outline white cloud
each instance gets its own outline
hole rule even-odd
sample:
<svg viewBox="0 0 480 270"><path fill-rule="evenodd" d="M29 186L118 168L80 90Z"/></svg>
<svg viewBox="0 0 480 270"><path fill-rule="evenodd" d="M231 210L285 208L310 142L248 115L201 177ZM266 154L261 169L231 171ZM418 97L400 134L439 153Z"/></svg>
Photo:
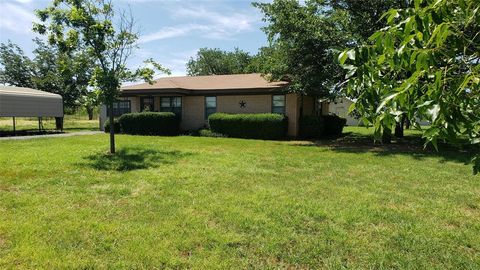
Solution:
<svg viewBox="0 0 480 270"><path fill-rule="evenodd" d="M186 19L196 22L187 24L180 24L176 26L172 26L161 28L159 31L149 34L140 37L140 43L144 43L159 40L190 35L194 33L200 34L204 37L212 39L230 39L238 33L251 31L259 26L257 24L261 19L258 13L250 14L235 12L220 12L208 10L202 7L196 9L181 7L176 7L170 11L174 19L181 20Z"/></svg>
<svg viewBox="0 0 480 270"><path fill-rule="evenodd" d="M162 28L158 31L150 34L144 35L139 38L139 43L144 43L152 41L166 39L175 37L184 36L194 31L203 31L208 30L208 27L202 25L192 24L188 24L186 25L181 25L173 27L164 27Z"/></svg>
<svg viewBox="0 0 480 270"><path fill-rule="evenodd" d="M22 4L29 4L33 2L33 0L12 0L15 2Z"/></svg>
<svg viewBox="0 0 480 270"><path fill-rule="evenodd" d="M18 33L31 33L32 23L35 19L35 17L32 11L18 5L1 1L0 4L0 29L6 29Z"/></svg>
<svg viewBox="0 0 480 270"><path fill-rule="evenodd" d="M213 11L206 10L206 9L202 7L197 9L185 8L179 8L174 11L174 15L178 16L205 20L208 21L214 25L220 27L222 30L227 29L237 31L237 32L251 30L254 22L260 19L258 16L247 14L233 12L233 13L226 12L222 13Z"/></svg>

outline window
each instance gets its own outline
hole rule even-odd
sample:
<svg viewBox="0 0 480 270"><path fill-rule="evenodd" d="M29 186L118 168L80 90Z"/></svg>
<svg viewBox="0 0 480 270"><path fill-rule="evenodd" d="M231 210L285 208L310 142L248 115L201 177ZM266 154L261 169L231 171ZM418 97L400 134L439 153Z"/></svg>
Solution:
<svg viewBox="0 0 480 270"><path fill-rule="evenodd" d="M117 117L122 115L126 113L130 113L131 111L131 104L129 100L126 100L122 101L117 101L113 103L113 113L114 117ZM107 116L109 116L110 112L108 108L107 109Z"/></svg>
<svg viewBox="0 0 480 270"><path fill-rule="evenodd" d="M216 98L215 96L211 96L209 97L205 97L205 119L209 119L207 118L212 114L216 112Z"/></svg>
<svg viewBox="0 0 480 270"><path fill-rule="evenodd" d="M285 95L273 95L272 98L272 113L284 114L285 112Z"/></svg>
<svg viewBox="0 0 480 270"><path fill-rule="evenodd" d="M160 111L163 112L172 112L176 114L181 120L182 112L182 101L181 97L161 97L160 104Z"/></svg>
<svg viewBox="0 0 480 270"><path fill-rule="evenodd" d="M154 98L152 97L141 97L140 102L140 107L141 111L154 111Z"/></svg>

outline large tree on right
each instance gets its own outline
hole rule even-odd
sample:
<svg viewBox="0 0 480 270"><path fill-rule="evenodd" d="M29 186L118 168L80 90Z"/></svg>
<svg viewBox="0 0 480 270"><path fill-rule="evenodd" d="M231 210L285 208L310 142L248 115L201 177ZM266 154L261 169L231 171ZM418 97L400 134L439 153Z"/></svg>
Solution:
<svg viewBox="0 0 480 270"><path fill-rule="evenodd" d="M339 61L348 70L347 81L347 94L357 97L357 101L352 108L361 113L365 122L374 126L378 138L383 131L392 129L404 114L410 119L429 119L432 125L423 130L423 137L437 148L437 140L456 142L466 137L471 145L480 145L480 2L476 0L414 0L411 8L390 10L384 16L388 26L374 33L366 45L343 52L339 57ZM474 173L480 172L480 153L474 159Z"/></svg>

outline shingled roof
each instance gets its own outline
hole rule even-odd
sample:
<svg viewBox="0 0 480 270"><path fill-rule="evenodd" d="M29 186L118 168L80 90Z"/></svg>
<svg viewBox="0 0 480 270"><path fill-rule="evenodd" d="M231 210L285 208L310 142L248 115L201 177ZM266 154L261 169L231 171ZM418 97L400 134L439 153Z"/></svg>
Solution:
<svg viewBox="0 0 480 270"><path fill-rule="evenodd" d="M122 94L132 94L165 93L171 93L173 92L185 94L195 94L215 92L273 92L277 92L287 85L288 83L284 81L274 82L270 82L264 78L261 74L257 73L251 74L220 75L200 76L167 77L156 79L156 82L152 84L144 83L135 85L125 86L121 88Z"/></svg>

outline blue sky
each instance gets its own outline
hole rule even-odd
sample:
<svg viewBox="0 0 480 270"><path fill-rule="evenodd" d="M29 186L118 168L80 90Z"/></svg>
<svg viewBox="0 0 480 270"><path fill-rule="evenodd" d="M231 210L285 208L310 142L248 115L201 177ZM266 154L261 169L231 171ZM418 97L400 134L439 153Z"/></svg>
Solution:
<svg viewBox="0 0 480 270"><path fill-rule="evenodd" d="M129 66L135 67L141 64L142 60L152 57L163 65L172 70L172 76L185 75L185 64L190 57L194 56L199 48L205 47L232 50L237 47L253 54L257 52L258 48L267 44L266 36L260 29L264 24L262 20L262 15L256 8L252 7L250 0L217 0L189 1L159 0L113 0L116 9L130 8L136 20L140 33L139 48L132 57ZM33 48L32 38L36 36L31 30L31 22L35 19L34 10L46 7L50 1L40 0L0 0L0 42L12 41L20 45L29 56Z"/></svg>

